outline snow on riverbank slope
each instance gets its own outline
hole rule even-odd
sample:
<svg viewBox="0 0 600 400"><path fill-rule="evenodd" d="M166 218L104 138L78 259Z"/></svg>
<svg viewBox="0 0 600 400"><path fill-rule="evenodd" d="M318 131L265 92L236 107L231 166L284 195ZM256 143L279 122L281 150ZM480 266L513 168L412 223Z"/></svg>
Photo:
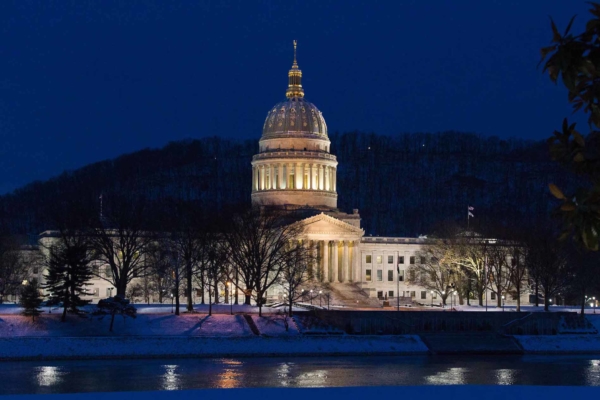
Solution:
<svg viewBox="0 0 600 400"><path fill-rule="evenodd" d="M6 315L0 316L0 338L20 336L31 337L79 337L102 336L208 336L231 337L251 336L253 333L242 315L225 315L221 314L209 316L205 314L184 314L177 316L170 314L143 314L134 319L129 318L115 317L113 332L109 332L110 318L106 316L101 319L95 317L91 319L68 315L66 323L60 322L60 314L47 314L41 316L34 321L30 318L17 315ZM299 334L294 324L289 323L289 331L285 330L283 315L268 315L261 317L252 314L253 319L263 334L271 336L289 336Z"/></svg>
<svg viewBox="0 0 600 400"><path fill-rule="evenodd" d="M567 353L585 353L589 354L594 353L600 353L600 335L586 334L588 335L580 335L575 334L571 335L539 335L535 336L521 335L513 336L526 353L558 353L562 354Z"/></svg>
<svg viewBox="0 0 600 400"><path fill-rule="evenodd" d="M119 358L174 357L273 356L346 355L425 354L429 351L418 336L405 336L385 336L367 337L341 336L333 337L321 336L259 337L255 336L231 338L223 337L183 337L179 336L159 337L52 337L42 338L36 337L0 338L0 360L33 359Z"/></svg>

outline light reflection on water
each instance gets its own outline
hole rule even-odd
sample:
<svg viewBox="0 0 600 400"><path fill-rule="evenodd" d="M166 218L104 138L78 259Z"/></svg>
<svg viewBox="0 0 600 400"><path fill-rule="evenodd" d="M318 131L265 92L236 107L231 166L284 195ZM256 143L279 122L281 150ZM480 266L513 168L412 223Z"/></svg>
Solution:
<svg viewBox="0 0 600 400"><path fill-rule="evenodd" d="M442 385L578 385L595 386L600 385L600 359L596 356L406 356L402 357L340 357L209 359L59 361L51 362L0 362L0 375L2 379L0 395L19 394L164 390L178 390L204 388L271 387L320 387L365 386Z"/></svg>
<svg viewBox="0 0 600 400"><path fill-rule="evenodd" d="M34 369L37 371L36 378L39 386L46 387L56 385L62 380L62 376L68 373L61 371L61 368L54 366L42 366Z"/></svg>
<svg viewBox="0 0 600 400"><path fill-rule="evenodd" d="M179 376L176 371L179 365L163 365L165 372L163 375L163 379L162 390L176 390L180 389L179 384Z"/></svg>

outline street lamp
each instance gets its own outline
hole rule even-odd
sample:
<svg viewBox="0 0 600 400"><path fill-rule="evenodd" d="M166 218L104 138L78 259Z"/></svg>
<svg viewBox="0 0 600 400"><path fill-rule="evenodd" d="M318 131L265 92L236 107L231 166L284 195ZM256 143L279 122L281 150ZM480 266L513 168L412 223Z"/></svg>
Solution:
<svg viewBox="0 0 600 400"><path fill-rule="evenodd" d="M454 303L454 308L456 305L456 300L457 292L456 289L453 293L454 297L453 295Z"/></svg>
<svg viewBox="0 0 600 400"><path fill-rule="evenodd" d="M442 307L444 310L445 306L445 296L444 298L445 294L445 291L442 291Z"/></svg>
<svg viewBox="0 0 600 400"><path fill-rule="evenodd" d="M310 303L312 306L313 294L312 296L313 291L311 288L310 293Z"/></svg>
<svg viewBox="0 0 600 400"><path fill-rule="evenodd" d="M501 296L502 300L502 310L504 313L505 300L505 296L503 295Z"/></svg>
<svg viewBox="0 0 600 400"><path fill-rule="evenodd" d="M174 295L175 294L171 293L172 304L172 308L171 313L174 313L174 302L173 304L174 299Z"/></svg>
<svg viewBox="0 0 600 400"><path fill-rule="evenodd" d="M231 289L232 291L232 283L231 281L227 281L227 284L229 288L228 290L229 294L230 310L230 315L233 315L233 303Z"/></svg>
<svg viewBox="0 0 600 400"><path fill-rule="evenodd" d="M322 307L322 301L321 294L322 296L322 292L320 289L319 294L319 307Z"/></svg>
<svg viewBox="0 0 600 400"><path fill-rule="evenodd" d="M591 299L593 299L593 312L595 315L596 301L595 296Z"/></svg>

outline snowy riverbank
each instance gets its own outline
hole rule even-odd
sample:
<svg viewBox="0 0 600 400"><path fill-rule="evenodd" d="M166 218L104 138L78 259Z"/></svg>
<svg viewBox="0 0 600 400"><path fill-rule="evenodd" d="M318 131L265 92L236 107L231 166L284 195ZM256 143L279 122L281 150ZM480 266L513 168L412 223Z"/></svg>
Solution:
<svg viewBox="0 0 600 400"><path fill-rule="evenodd" d="M0 338L0 360L53 359L110 358L190 357L221 357L232 356L239 357L262 356L322 356L351 355L390 355L427 354L428 350L418 336L407 335L403 336L381 336L371 337L347 336L317 336L261 337L254 336L242 337L183 337L177 336L155 337L44 337Z"/></svg>

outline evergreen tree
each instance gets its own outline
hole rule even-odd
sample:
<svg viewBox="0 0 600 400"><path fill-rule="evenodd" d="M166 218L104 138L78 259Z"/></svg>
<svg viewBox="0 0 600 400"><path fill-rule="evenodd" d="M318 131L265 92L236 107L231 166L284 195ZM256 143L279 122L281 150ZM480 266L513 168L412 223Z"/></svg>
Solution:
<svg viewBox="0 0 600 400"><path fill-rule="evenodd" d="M24 309L22 312L22 315L27 316L31 316L34 321L35 317L40 315L41 311L40 306L42 302L42 299L40 295L38 281L34 277L28 284L24 285L21 295L20 304Z"/></svg>
<svg viewBox="0 0 600 400"><path fill-rule="evenodd" d="M46 283L43 287L50 292L50 301L63 303L63 313L61 321L65 322L67 311L78 314L80 312L79 308L89 303L91 300L84 300L80 297L85 293L85 288L92 276L92 272L90 264L90 248L84 237L69 237L63 236L61 243L50 248L50 255L48 261L47 275L45 275Z"/></svg>

